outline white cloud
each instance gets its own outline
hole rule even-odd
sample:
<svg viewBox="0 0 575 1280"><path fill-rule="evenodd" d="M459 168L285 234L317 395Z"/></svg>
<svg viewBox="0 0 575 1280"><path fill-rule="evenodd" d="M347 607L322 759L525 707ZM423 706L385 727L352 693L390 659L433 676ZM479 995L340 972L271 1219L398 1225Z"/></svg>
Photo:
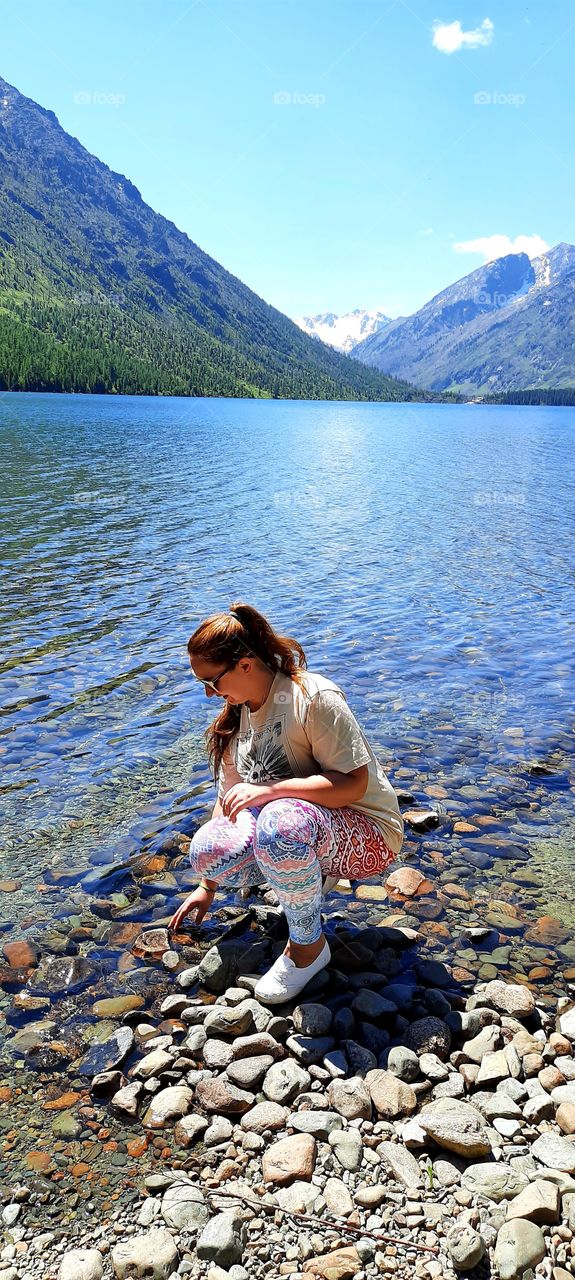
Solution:
<svg viewBox="0 0 575 1280"><path fill-rule="evenodd" d="M484 262L489 262L508 254L525 252L531 259L547 251L549 245L540 235L519 235L512 239L507 235L495 234L463 242L457 242L452 246L457 253L469 253L481 255Z"/></svg>
<svg viewBox="0 0 575 1280"><path fill-rule="evenodd" d="M472 30L464 31L459 20L449 23L444 23L440 20L436 20L433 25L433 46L441 52L452 55L462 49L489 45L493 39L494 25L490 18L485 18L479 27Z"/></svg>

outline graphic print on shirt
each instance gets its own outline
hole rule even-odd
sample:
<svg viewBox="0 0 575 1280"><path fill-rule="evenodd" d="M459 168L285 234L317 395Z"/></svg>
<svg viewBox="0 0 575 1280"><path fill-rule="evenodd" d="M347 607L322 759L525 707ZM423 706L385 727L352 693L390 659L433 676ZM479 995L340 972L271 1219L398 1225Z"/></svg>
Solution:
<svg viewBox="0 0 575 1280"><path fill-rule="evenodd" d="M271 782L292 776L293 771L282 743L283 723L285 716L273 722L266 722L262 729L254 729L252 733L238 739L237 752L237 769L243 779L252 784Z"/></svg>

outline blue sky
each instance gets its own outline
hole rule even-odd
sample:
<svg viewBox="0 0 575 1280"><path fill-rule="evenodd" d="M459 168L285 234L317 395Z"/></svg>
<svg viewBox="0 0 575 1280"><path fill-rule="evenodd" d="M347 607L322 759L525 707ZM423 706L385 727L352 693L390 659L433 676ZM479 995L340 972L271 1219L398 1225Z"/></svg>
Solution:
<svg viewBox="0 0 575 1280"><path fill-rule="evenodd" d="M135 182L145 200L269 302L291 316L377 307L392 315L410 313L451 282L513 246L535 253L562 240L575 241L575 111L571 92L575 59L575 0L490 0L476 4L459 0L161 0L0 0L1 74L18 89L55 112L62 126L107 164Z"/></svg>

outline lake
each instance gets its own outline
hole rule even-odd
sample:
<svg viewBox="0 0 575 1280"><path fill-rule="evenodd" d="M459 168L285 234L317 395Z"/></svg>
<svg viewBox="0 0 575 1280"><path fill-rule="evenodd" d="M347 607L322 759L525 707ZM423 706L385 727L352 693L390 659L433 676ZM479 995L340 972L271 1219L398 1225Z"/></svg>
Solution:
<svg viewBox="0 0 575 1280"><path fill-rule="evenodd" d="M397 770L415 748L435 781L456 764L461 778L472 783L487 768L513 770L572 740L575 661L573 547L575 488L572 462L575 409L510 406L375 404L4 394L0 400L2 573L2 721L3 876L21 879L27 902L45 862L71 856L83 866L103 844L130 850L149 826L172 825L184 808L213 801L202 737L215 708L189 674L185 641L200 619L242 597L268 615L275 627L299 638L312 668L339 682L377 753Z"/></svg>
<svg viewBox="0 0 575 1280"><path fill-rule="evenodd" d="M182 893L195 882L186 857L189 836L211 811L215 794L204 751L204 734L216 707L190 673L185 642L201 619L243 597L267 615L275 628L300 639L310 666L340 684L398 793L407 824L401 860L422 873L415 897L377 884L341 885L326 903L327 931L385 925L417 928L418 945L405 962L414 981L414 953L450 964L451 981L466 994L479 981L498 977L530 985L550 1008L575 978L575 875L573 801L575 488L572 468L574 408L243 401L3 394L0 398L2 571L1 719L0 1010L6 1028L0 1061L2 1154L18 1179L39 1178L26 1222L44 1226L44 1203L76 1231L138 1198L142 1175L168 1158L181 1169L183 1156L172 1133L145 1136L91 1094L87 1078L120 1060L113 1036L133 1026L136 1042L122 1069L130 1072L152 1025L181 1037L186 1028L161 1010L183 974L225 930L238 938L234 962L253 968L249 926L269 928L261 898L249 907L220 895L210 917L167 953L175 964L141 950L141 930L165 925Z"/></svg>

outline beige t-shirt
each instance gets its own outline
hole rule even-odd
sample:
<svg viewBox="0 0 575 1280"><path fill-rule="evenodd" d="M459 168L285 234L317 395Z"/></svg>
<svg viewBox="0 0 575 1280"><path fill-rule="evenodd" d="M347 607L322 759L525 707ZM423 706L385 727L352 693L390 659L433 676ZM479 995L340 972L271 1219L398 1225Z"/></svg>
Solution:
<svg viewBox="0 0 575 1280"><path fill-rule="evenodd" d="M285 778L310 776L315 773L333 770L347 773L364 764L368 765L368 785L362 799L348 806L367 814L377 824L390 848L397 855L402 847L404 826L395 792L370 747L341 689L327 677L304 670L305 687L310 698L290 676L277 672L266 700L257 711L250 711L247 703L242 703L240 725L224 752L218 776L218 800L222 799L227 790L236 783L270 783Z"/></svg>

